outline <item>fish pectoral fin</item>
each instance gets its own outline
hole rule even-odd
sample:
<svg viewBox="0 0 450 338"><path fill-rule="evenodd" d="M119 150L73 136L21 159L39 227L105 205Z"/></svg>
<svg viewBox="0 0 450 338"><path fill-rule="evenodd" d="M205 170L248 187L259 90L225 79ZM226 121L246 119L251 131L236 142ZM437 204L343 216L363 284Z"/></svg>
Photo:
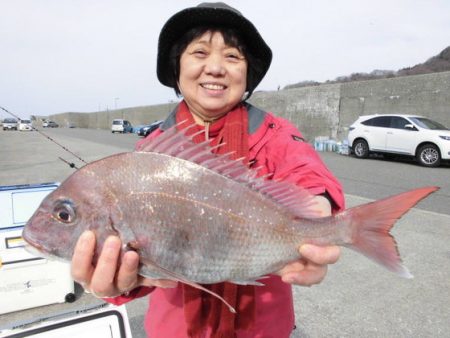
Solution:
<svg viewBox="0 0 450 338"><path fill-rule="evenodd" d="M239 285L249 285L260 286L264 286L264 284L256 281L257 280L247 280L243 281L237 280L232 281L230 282Z"/></svg>
<svg viewBox="0 0 450 338"><path fill-rule="evenodd" d="M153 261L148 259L143 259L141 256L141 262L146 265L159 272L163 278L171 279L172 280L183 283L190 286L208 293L222 301L229 309L231 313L236 313L236 310L224 299L219 295L205 288L199 284L191 281L185 278L185 277L158 265L157 263Z"/></svg>
<svg viewBox="0 0 450 338"><path fill-rule="evenodd" d="M131 241L127 243L126 244L125 246L126 248L128 252L129 250L138 252L141 248L141 246L139 242L135 240L133 241Z"/></svg>
<svg viewBox="0 0 450 338"><path fill-rule="evenodd" d="M132 250L133 251L139 252L141 245L136 239L135 235L131 228L128 224L124 222L112 212L110 217L111 219L111 227L115 230L117 234L120 238L122 242L123 248L124 251L128 251Z"/></svg>
<svg viewBox="0 0 450 338"><path fill-rule="evenodd" d="M245 280L234 280L229 282L240 285L249 285L260 286L264 286L265 284L258 281L256 280L266 279L270 277L270 276L265 275L267 276L262 276Z"/></svg>
<svg viewBox="0 0 450 338"><path fill-rule="evenodd" d="M240 285L249 285L260 286L264 286L264 284L259 282L255 280L238 281L234 280L229 282Z"/></svg>

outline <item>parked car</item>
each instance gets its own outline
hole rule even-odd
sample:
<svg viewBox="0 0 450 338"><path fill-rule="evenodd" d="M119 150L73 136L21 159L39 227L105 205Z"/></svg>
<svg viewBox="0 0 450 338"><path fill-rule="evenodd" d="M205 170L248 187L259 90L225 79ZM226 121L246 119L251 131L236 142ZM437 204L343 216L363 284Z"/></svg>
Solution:
<svg viewBox="0 0 450 338"><path fill-rule="evenodd" d="M141 128L147 125L145 124L140 124L138 125L134 125L132 126L132 130L131 132L135 134L138 134Z"/></svg>
<svg viewBox="0 0 450 338"><path fill-rule="evenodd" d="M3 121L3 130L17 130L18 126L18 121L14 118L5 118Z"/></svg>
<svg viewBox="0 0 450 338"><path fill-rule="evenodd" d="M126 120L122 119L114 119L112 123L111 130L112 133L118 132L121 133L131 133L132 131L132 126L130 122Z"/></svg>
<svg viewBox="0 0 450 338"><path fill-rule="evenodd" d="M159 127L163 121L161 120L152 123L148 125L144 126L139 130L138 135L141 136L145 137L147 136Z"/></svg>
<svg viewBox="0 0 450 338"><path fill-rule="evenodd" d="M21 119L18 125L18 130L21 131L31 131L33 130L33 126L32 125L31 120L29 120Z"/></svg>
<svg viewBox="0 0 450 338"><path fill-rule="evenodd" d="M59 126L56 122L52 121L48 121L43 123L43 127L52 128L58 128Z"/></svg>
<svg viewBox="0 0 450 338"><path fill-rule="evenodd" d="M360 116L349 128L348 140L351 151L356 158L364 158L368 157L370 153L378 153L404 155L414 157L421 165L429 167L435 167L440 165L441 160L446 160L450 159L450 130L441 124L426 117L414 115L389 114L391 115L372 115Z"/></svg>

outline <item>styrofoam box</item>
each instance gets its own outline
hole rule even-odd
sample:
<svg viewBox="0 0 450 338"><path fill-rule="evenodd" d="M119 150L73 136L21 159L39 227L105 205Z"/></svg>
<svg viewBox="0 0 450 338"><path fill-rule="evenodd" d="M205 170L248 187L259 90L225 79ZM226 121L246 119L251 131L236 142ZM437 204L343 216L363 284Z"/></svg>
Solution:
<svg viewBox="0 0 450 338"><path fill-rule="evenodd" d="M70 275L70 264L57 261L51 261L28 253L24 248L24 242L21 236L23 227L45 197L52 191L58 187L58 183L47 183L34 185L0 186L0 314L56 303L62 303L68 300L73 301L74 283Z"/></svg>

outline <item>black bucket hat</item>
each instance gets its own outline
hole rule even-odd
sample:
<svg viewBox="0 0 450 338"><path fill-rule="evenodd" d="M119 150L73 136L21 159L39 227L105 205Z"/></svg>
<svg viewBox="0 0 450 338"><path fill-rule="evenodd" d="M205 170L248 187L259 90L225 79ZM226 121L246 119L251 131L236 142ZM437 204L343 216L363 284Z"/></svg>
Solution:
<svg viewBox="0 0 450 338"><path fill-rule="evenodd" d="M177 79L173 78L170 65L170 51L174 43L184 35L191 28L210 25L214 27L221 26L237 29L242 36L245 44L251 54L258 59L261 65L254 77L252 88L246 88L251 93L264 77L270 66L272 58L272 53L270 48L265 42L253 24L247 19L237 10L220 1L215 3L202 3L195 7L187 8L173 15L164 25L159 36L157 62L157 75L160 82L169 87L175 88Z"/></svg>

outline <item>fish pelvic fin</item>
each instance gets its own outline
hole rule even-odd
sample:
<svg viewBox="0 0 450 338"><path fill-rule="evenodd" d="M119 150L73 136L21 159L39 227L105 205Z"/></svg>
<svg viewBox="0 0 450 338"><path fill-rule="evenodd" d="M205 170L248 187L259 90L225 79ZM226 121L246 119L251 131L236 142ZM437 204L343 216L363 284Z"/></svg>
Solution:
<svg viewBox="0 0 450 338"><path fill-rule="evenodd" d="M346 246L361 253L391 271L405 278L413 278L413 276L402 263L395 238L390 233L390 231L396 221L421 200L433 192L440 188L432 186L413 190L390 197L377 201L348 209L346 212L350 215L352 230L352 240L350 244L346 244Z"/></svg>
<svg viewBox="0 0 450 338"><path fill-rule="evenodd" d="M231 313L236 313L236 310L223 298L219 295L197 283L193 282L189 280L183 276L167 269L161 266L152 260L148 259L141 258L140 259L141 262L157 272L160 275L164 278L172 280L186 284L192 287L203 291L208 293L217 298L225 304L229 309Z"/></svg>

